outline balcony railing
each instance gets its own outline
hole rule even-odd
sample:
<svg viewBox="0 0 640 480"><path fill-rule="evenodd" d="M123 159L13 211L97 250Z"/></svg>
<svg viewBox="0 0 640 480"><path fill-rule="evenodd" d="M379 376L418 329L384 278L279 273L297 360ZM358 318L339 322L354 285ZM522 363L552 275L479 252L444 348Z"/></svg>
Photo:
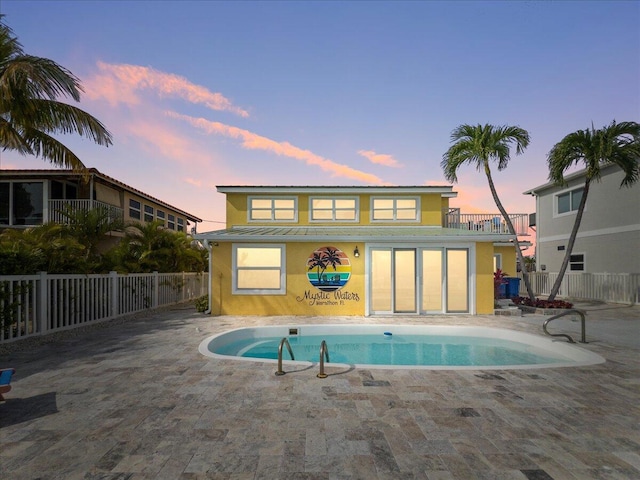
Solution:
<svg viewBox="0 0 640 480"><path fill-rule="evenodd" d="M447 209L444 215L444 227L463 230L506 234L510 233L508 227L501 214L463 214L457 209ZM509 217L514 226L515 231L518 236L525 236L529 235L529 214L509 214Z"/></svg>
<svg viewBox="0 0 640 480"><path fill-rule="evenodd" d="M49 200L48 209L49 207L48 217L48 221L63 224L67 224L71 222L69 217L80 211L89 211L95 209L103 209L107 214L109 221L122 221L124 218L124 209L100 201L85 199L80 199L78 200Z"/></svg>

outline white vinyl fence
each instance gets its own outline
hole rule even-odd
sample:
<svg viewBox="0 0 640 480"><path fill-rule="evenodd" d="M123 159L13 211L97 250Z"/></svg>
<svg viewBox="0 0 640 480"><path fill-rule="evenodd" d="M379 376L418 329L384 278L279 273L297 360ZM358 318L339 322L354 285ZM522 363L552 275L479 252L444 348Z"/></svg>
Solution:
<svg viewBox="0 0 640 480"><path fill-rule="evenodd" d="M204 273L170 273L130 274L122 275L117 273L84 275L51 275L43 272L35 275L13 276L0 276L0 343L33 336L43 335L57 331L79 327L137 312L192 300L208 293L208 275Z"/></svg>
<svg viewBox="0 0 640 480"><path fill-rule="evenodd" d="M574 299L600 301L611 303L634 304L640 304L640 274L612 273L566 273L563 278L558 295L560 297ZM544 296L549 294L558 274L547 272L529 272L529 277L533 291L537 295ZM523 281L520 281L520 296L527 296L526 288ZM517 275L522 279L522 272Z"/></svg>

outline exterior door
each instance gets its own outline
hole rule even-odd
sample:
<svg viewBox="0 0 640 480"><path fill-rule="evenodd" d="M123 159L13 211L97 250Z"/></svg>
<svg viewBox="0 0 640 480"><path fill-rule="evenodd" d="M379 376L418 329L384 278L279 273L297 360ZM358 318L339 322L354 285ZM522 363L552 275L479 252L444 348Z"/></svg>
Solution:
<svg viewBox="0 0 640 480"><path fill-rule="evenodd" d="M371 313L417 313L417 283L416 248L397 249L393 248L373 248L371 252L370 299L370 307Z"/></svg>
<svg viewBox="0 0 640 480"><path fill-rule="evenodd" d="M369 309L371 314L390 314L465 313L469 312L469 251L465 248L409 248L375 247L370 249L370 286Z"/></svg>

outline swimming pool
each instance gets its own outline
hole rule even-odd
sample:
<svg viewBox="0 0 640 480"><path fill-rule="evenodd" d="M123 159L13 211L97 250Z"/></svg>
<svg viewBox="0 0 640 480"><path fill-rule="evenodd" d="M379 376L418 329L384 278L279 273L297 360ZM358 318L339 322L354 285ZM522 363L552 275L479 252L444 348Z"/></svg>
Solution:
<svg viewBox="0 0 640 480"><path fill-rule="evenodd" d="M326 341L330 359L328 366L350 366L375 368L450 369L512 369L579 366L598 364L606 361L603 357L587 350L555 339L506 329L487 327L431 325L341 325L293 325L240 328L209 337L201 342L199 350L203 355L215 358L248 361L277 362L278 347L282 338L286 337L293 350L295 361L290 360L288 351L283 348L283 359L286 364L309 364L318 362L320 358L320 343Z"/></svg>

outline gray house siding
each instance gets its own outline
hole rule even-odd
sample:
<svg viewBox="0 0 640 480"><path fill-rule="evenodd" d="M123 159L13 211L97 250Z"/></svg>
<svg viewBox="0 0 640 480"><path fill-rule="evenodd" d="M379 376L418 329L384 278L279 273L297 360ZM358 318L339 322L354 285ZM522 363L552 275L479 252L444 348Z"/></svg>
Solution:
<svg viewBox="0 0 640 480"><path fill-rule="evenodd" d="M579 271L590 273L640 273L640 186L636 185L631 188L619 187L624 175L618 167L609 166L604 168L601 180L591 183L586 207L573 251L578 261L583 260ZM536 231L537 239L536 257L538 270L544 269L549 272L557 272L564 257L569 237L575 218L576 212L558 213L558 195L564 195L584 185L583 171L569 176L567 186L559 187L551 185L544 185L527 192L537 195L536 211L537 223Z"/></svg>

